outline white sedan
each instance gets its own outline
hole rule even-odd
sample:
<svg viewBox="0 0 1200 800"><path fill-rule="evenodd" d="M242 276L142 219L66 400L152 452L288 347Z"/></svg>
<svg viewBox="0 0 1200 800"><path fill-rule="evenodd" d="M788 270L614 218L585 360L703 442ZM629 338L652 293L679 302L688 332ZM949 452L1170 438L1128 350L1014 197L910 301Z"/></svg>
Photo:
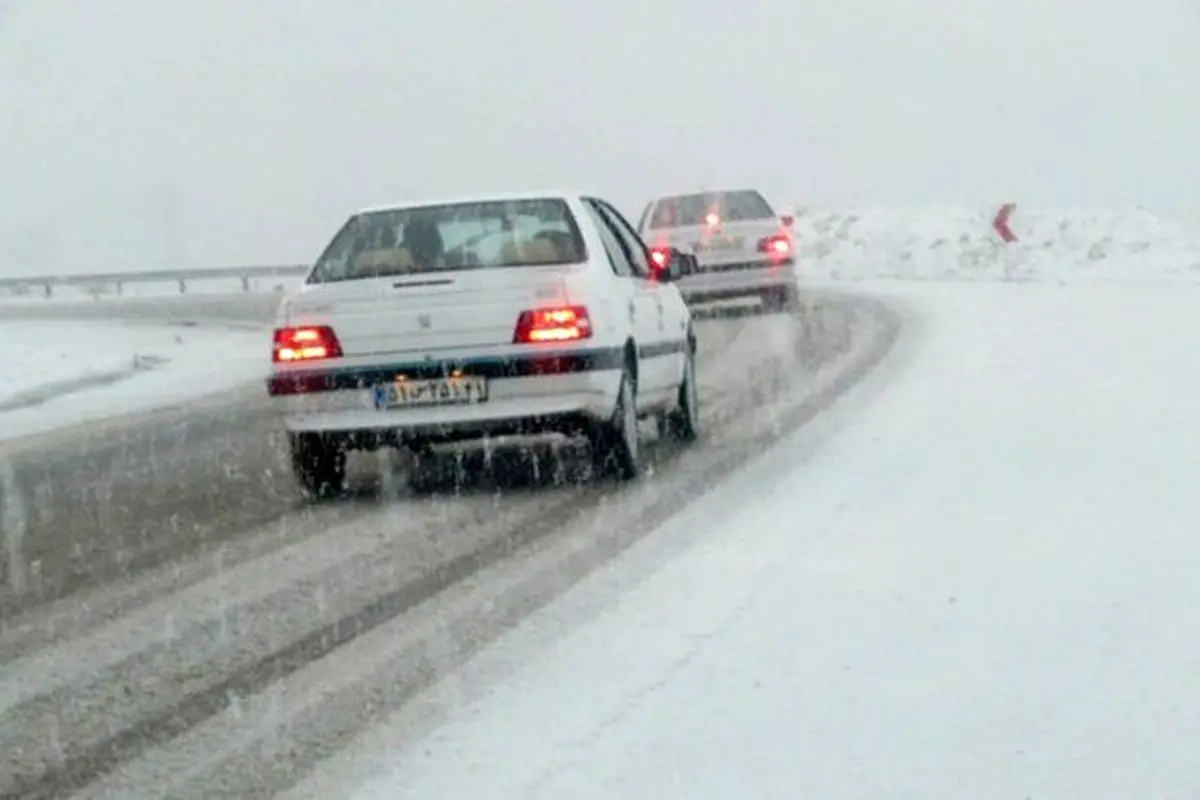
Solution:
<svg viewBox="0 0 1200 800"><path fill-rule="evenodd" d="M366 209L349 217L307 274L303 287L280 305L268 388L289 434L296 474L309 495L326 497L344 491L347 451L398 445L423 453L433 445L497 436L553 433L588 437L598 471L631 480L640 474L642 463L636 420L657 416L662 431L687 442L698 436L696 341L690 313L674 282L694 271L695 257L671 249L659 269L633 226L610 203L589 194L542 192L456 199Z"/></svg>
<svg viewBox="0 0 1200 800"><path fill-rule="evenodd" d="M795 248L791 229L795 219L789 215L779 215L758 191L751 189L732 189L659 197L646 206L639 224L640 233L654 249L655 257L665 262L672 248L689 251L697 256L698 272L679 281L679 289L690 303L749 296L759 297L769 310L788 310L794 305L796 295Z"/></svg>

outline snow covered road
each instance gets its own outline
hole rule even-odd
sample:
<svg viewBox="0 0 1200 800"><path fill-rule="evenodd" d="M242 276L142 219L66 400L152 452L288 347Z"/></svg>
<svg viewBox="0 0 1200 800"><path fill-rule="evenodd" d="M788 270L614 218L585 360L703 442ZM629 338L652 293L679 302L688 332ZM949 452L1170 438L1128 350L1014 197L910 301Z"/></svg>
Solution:
<svg viewBox="0 0 1200 800"><path fill-rule="evenodd" d="M834 295L811 295L801 318L774 315L705 320L699 325L701 402L706 433L698 445L685 449L649 441L652 474L630 487L590 481L577 469L542 456L540 478L526 455L509 464L502 484L487 480L423 497L407 493L397 475L404 465L367 459L356 466L359 497L344 504L298 505L271 419L252 398L238 398L179 420L149 419L122 441L99 440L58 453L37 451L15 464L27 527L8 560L29 567L28 595L7 598L13 610L0 617L0 793L18 787L30 797L50 797L86 787L89 796L257 796L292 785L306 769L465 658L703 494L782 434L816 415L885 354L895 336L896 320L878 304Z"/></svg>
<svg viewBox="0 0 1200 800"><path fill-rule="evenodd" d="M1200 690L1200 594L1194 573L1200 560L1200 427L1195 423L1200 384L1194 373L1199 287L874 285L868 289L907 311L906 333L892 358L843 402L538 613L318 770L293 797L949 798L1194 798L1200 795L1200 723L1194 705Z"/></svg>

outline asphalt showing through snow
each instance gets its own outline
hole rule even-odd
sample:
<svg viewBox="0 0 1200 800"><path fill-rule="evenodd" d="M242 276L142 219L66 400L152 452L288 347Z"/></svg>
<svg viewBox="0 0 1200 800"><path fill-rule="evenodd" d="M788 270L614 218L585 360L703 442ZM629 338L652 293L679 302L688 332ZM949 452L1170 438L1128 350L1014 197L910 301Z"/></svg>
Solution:
<svg viewBox="0 0 1200 800"><path fill-rule="evenodd" d="M706 320L698 325L703 438L691 447L650 442L651 474L633 486L593 480L572 450L505 454L489 469L445 459L426 480L432 491L415 495L404 483L409 464L399 457L366 458L357 463L356 496L336 503L310 504L299 497L287 468L284 442L263 397L254 389L188 409L133 418L115 426L53 437L8 453L8 497L19 497L24 524L19 551L26 576L21 593L8 584L0 596L0 790L27 797L61 797L79 790L171 796L268 795L288 786L317 759L333 753L352 735L453 668L480 646L647 533L709 486L827 405L886 354L900 327L896 317L873 301L815 294L797 316L755 315ZM364 649L384 633L384 644Z"/></svg>

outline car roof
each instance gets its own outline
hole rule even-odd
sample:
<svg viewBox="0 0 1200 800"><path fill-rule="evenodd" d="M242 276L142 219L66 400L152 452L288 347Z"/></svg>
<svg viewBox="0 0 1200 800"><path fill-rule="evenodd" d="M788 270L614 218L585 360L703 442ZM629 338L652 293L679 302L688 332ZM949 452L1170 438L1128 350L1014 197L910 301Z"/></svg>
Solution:
<svg viewBox="0 0 1200 800"><path fill-rule="evenodd" d="M757 194L761 197L765 197L761 191L755 188L749 187L713 187L709 188L703 188L657 195L650 202L657 202L662 200L702 195L717 194L753 193Z"/></svg>
<svg viewBox="0 0 1200 800"><path fill-rule="evenodd" d="M389 203L376 204L358 209L357 214L399 210L418 207L483 202L494 202L514 200L550 199L577 200L582 197L593 197L601 196L587 191L555 189L545 189L543 190L526 190L502 192L494 192L435 197Z"/></svg>

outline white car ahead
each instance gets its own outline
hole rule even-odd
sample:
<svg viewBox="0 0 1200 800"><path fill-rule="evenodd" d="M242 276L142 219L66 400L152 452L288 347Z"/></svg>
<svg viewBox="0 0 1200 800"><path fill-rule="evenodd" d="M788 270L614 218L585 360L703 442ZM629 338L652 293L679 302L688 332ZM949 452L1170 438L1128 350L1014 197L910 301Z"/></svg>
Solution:
<svg viewBox="0 0 1200 800"><path fill-rule="evenodd" d="M695 340L690 313L674 283L695 269L694 256L672 250L659 270L633 226L607 201L582 193L524 193L378 208L357 212L342 226L307 275L302 289L282 302L274 335L273 362L268 387L289 434L296 476L313 497L343 492L348 450L397 446L423 453L435 445L487 437L554 433L588 436L598 471L631 480L641 472L637 419L657 416L662 432L688 442L698 435Z"/></svg>
<svg viewBox="0 0 1200 800"><path fill-rule="evenodd" d="M654 250L654 257L665 263L670 247L694 253L698 261L697 273L682 279L678 285L687 302L699 302L749 296L759 296L767 308L773 310L790 310L796 299L794 239L790 231L795 219L789 215L778 215L758 191L751 189L736 189L660 197L646 206L639 224L641 234Z"/></svg>

